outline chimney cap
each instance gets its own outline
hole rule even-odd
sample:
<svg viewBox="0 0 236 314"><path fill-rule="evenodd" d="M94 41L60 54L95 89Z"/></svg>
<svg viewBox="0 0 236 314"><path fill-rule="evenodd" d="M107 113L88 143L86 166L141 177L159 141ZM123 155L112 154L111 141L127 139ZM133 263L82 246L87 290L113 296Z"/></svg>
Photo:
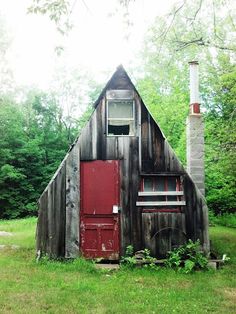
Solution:
<svg viewBox="0 0 236 314"><path fill-rule="evenodd" d="M189 63L189 65L199 65L199 62L197 61L191 61L187 63Z"/></svg>

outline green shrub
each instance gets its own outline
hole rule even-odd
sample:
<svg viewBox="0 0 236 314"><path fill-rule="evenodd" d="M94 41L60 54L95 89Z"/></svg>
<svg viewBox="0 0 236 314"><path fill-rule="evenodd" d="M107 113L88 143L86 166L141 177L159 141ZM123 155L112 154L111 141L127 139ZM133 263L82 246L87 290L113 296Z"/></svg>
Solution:
<svg viewBox="0 0 236 314"><path fill-rule="evenodd" d="M158 267L155 265L156 259L150 255L150 250L146 248L143 250L139 251L134 254L134 249L132 245L128 245L126 249L125 254L126 255L121 258L121 263L126 266L130 268L133 268L138 264L147 268L153 268L157 269Z"/></svg>
<svg viewBox="0 0 236 314"><path fill-rule="evenodd" d="M194 242L190 239L187 243L175 249L168 254L168 258L166 262L167 267L173 268L179 270L180 270L186 273L189 273L193 271L203 269L203 270L209 268L207 267L208 263L208 260L200 250L200 242L198 241Z"/></svg>
<svg viewBox="0 0 236 314"><path fill-rule="evenodd" d="M135 256L133 256L134 252L134 249L132 245L130 245L126 247L125 256L122 256L121 259L121 264L122 264L131 268L133 268L137 263Z"/></svg>
<svg viewBox="0 0 236 314"><path fill-rule="evenodd" d="M233 227L236 228L236 214L230 213L225 213L225 214L217 216L217 222L220 226L221 225L229 227Z"/></svg>
<svg viewBox="0 0 236 314"><path fill-rule="evenodd" d="M214 215L212 211L209 211L209 220L210 224L217 225L215 224L219 225L236 228L236 214L234 213L226 213L219 215Z"/></svg>

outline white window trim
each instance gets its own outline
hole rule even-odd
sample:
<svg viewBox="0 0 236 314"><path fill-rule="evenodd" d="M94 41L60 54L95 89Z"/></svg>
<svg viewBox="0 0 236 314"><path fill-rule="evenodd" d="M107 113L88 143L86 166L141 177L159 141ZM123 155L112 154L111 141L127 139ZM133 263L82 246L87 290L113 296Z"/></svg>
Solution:
<svg viewBox="0 0 236 314"><path fill-rule="evenodd" d="M121 98L117 99L107 99L106 102L106 135L109 137L131 137L135 136L135 103L134 99L120 99ZM131 118L108 118L108 112L109 102L115 102L129 101L131 100L133 103L133 117ZM116 120L123 121L133 121L134 125L134 130L133 134L125 135L119 135L109 134L108 131L108 123L110 120L113 121L118 121Z"/></svg>

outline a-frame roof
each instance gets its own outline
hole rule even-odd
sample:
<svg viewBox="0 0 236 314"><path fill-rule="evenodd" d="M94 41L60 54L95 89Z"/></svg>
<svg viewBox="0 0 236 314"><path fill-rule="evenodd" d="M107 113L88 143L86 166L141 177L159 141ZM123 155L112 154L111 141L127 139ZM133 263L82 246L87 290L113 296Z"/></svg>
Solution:
<svg viewBox="0 0 236 314"><path fill-rule="evenodd" d="M166 138L163 132L151 113L143 101L141 96L124 68L122 64L118 66L116 70L108 81L107 83L101 92L99 96L95 102L94 101L93 107L96 109L100 102L106 94L107 89L108 90L115 89L131 89L135 91L135 92L139 97L143 106L144 106L149 113L152 118L155 122L157 126L162 134L162 135L166 140Z"/></svg>
<svg viewBox="0 0 236 314"><path fill-rule="evenodd" d="M182 164L176 155L171 147L157 122L153 117L151 113L148 109L146 105L144 103L141 96L140 95L135 86L132 82L129 76L122 65L119 65L116 70L107 83L100 94L96 101L94 102L93 107L94 109L89 118L87 123L91 120L92 116L93 116L94 110L96 110L102 99L106 96L106 92L107 90L118 89L124 89L133 90L136 92L140 99L142 106L144 106L156 126L163 137L164 140L168 149L172 151L175 157L174 157L178 162L183 171L187 173ZM70 147L66 155L61 164L50 181L48 185L52 182L55 177L60 169L63 163L67 158L68 155L79 140L82 135L84 127L85 129L87 124L86 124L85 125L81 131L76 138L74 142Z"/></svg>
<svg viewBox="0 0 236 314"><path fill-rule="evenodd" d="M95 101L94 106L96 108L100 102L103 97L104 97L107 90L112 89L113 89L115 85L117 90L117 86L119 86L119 89L134 89L136 93L140 96L135 86L132 82L129 76L122 65L118 65L117 69L111 77L103 89L97 100ZM124 86L124 81L126 82ZM125 79L125 80L122 79L126 78Z"/></svg>

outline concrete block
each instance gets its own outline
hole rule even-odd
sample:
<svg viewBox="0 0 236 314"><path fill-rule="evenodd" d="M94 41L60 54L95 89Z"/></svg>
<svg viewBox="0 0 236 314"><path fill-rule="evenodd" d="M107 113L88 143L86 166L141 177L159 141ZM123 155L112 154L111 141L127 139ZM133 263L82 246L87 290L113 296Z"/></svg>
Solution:
<svg viewBox="0 0 236 314"><path fill-rule="evenodd" d="M197 144L203 145L204 147L204 139L202 135L198 136L193 136L188 139L188 143Z"/></svg>
<svg viewBox="0 0 236 314"><path fill-rule="evenodd" d="M197 174L195 173L191 175L191 176L195 183L200 183L204 181L205 177L203 174L198 174L200 173Z"/></svg>
<svg viewBox="0 0 236 314"><path fill-rule="evenodd" d="M214 261L209 261L208 263L208 267L209 267L215 270L217 269L217 263Z"/></svg>
<svg viewBox="0 0 236 314"><path fill-rule="evenodd" d="M196 124L189 123L187 127L188 127L188 131L191 136L194 136L194 134L202 134L204 133L204 129L203 124L196 125Z"/></svg>
<svg viewBox="0 0 236 314"><path fill-rule="evenodd" d="M204 167L200 166L202 167L197 167L190 165L191 172L196 173L202 173L200 174L204 173Z"/></svg>
<svg viewBox="0 0 236 314"><path fill-rule="evenodd" d="M202 182L197 182L197 184L196 184L199 189L202 190L200 189L205 189L205 184Z"/></svg>
<svg viewBox="0 0 236 314"><path fill-rule="evenodd" d="M203 195L204 195L205 186L204 182L205 178L204 171L204 123L203 118L200 114L196 115L190 114L187 118L186 124L187 140L187 170L196 185L200 190Z"/></svg>
<svg viewBox="0 0 236 314"><path fill-rule="evenodd" d="M204 121L202 116L200 115L197 116L193 115L189 115L187 118L186 123L186 127L192 129L197 129L201 128L201 129L203 128L204 130Z"/></svg>
<svg viewBox="0 0 236 314"><path fill-rule="evenodd" d="M190 161L189 161L191 164L191 160L194 159L203 159L204 157L204 151L200 150L194 151L196 150L191 150L193 151L190 151L191 156L190 157Z"/></svg>
<svg viewBox="0 0 236 314"><path fill-rule="evenodd" d="M204 170L204 160L192 159L191 160L191 164L190 162L191 167L202 167Z"/></svg>

